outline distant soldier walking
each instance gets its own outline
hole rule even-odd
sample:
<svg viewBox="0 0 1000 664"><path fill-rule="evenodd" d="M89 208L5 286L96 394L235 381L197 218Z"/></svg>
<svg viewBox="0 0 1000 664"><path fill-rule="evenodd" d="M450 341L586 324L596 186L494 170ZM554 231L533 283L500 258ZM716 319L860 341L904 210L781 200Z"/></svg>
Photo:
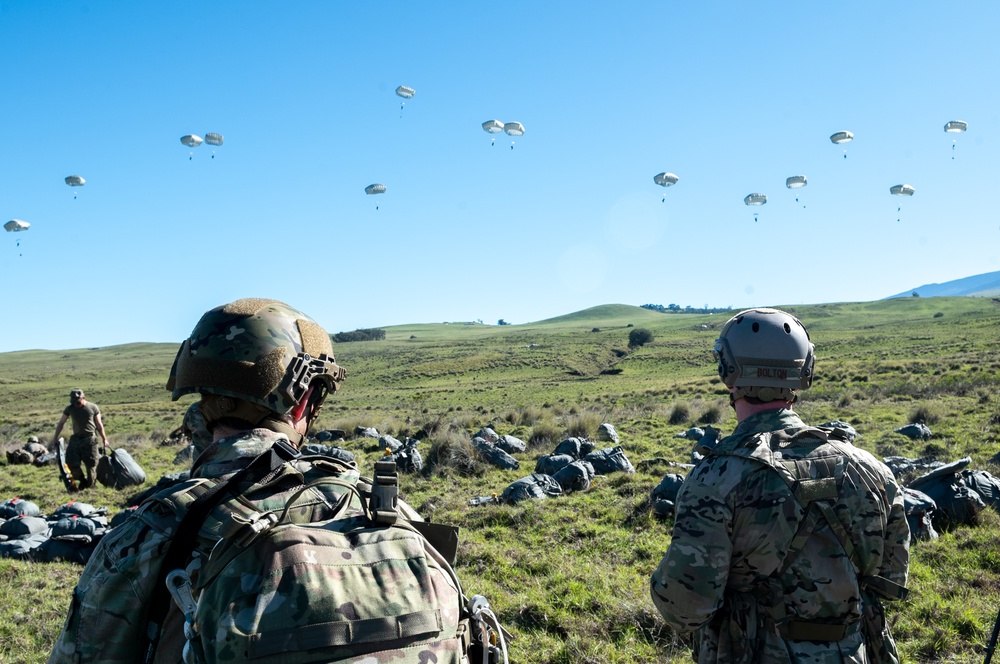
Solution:
<svg viewBox="0 0 1000 664"><path fill-rule="evenodd" d="M730 400L739 422L733 434L721 440L690 473L679 491L670 546L651 579L651 598L666 622L680 634L692 634L693 657L697 662L863 664L899 661L880 602L905 598L908 569L909 531L903 508L903 495L890 470L866 451L854 447L838 429L807 427L792 409L798 391L812 385L815 349L799 319L775 309L752 309L737 314L724 325L714 351L720 377L730 391Z"/></svg>
<svg viewBox="0 0 1000 664"><path fill-rule="evenodd" d="M72 418L73 432L66 450L66 461L78 488L83 489L93 486L95 479L94 474L99 455L98 433L106 449L109 445L99 407L95 404L87 400L82 389L77 388L70 391L70 403L64 410L61 418L58 423L50 445L50 449L55 449L60 434L67 419ZM86 474L84 474L81 464L86 468Z"/></svg>

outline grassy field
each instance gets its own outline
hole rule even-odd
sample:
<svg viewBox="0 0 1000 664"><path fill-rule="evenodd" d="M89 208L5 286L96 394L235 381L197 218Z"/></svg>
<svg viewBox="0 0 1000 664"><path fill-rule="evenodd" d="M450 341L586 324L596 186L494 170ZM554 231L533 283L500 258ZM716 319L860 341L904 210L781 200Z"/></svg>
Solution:
<svg viewBox="0 0 1000 664"><path fill-rule="evenodd" d="M401 477L403 496L427 518L462 527L458 572L467 592L485 594L513 635L512 661L544 663L686 661L689 651L661 622L648 597L648 578L668 545L670 525L649 514L648 493L671 468L667 462L688 462L692 443L674 436L691 426L711 423L728 433L736 424L723 387L715 378L710 349L727 315L663 314L625 305L608 305L533 324L502 327L460 323L387 327L385 340L335 345L338 362L348 369L348 379L321 415L318 428L374 427L399 438L425 431L420 449L428 466L422 475ZM877 455L934 456L946 462L971 455L974 467L1000 474L988 461L1000 451L1000 303L989 298L908 298L889 301L784 307L802 318L817 346L817 380L796 407L806 421L848 420L862 436L857 443ZM31 433L48 442L71 388L82 387L101 408L114 447L127 447L153 480L183 468L172 463L181 446L163 440L179 423L191 397L172 403L164 386L176 344L134 344L107 349L0 353L0 442L6 450L21 446ZM978 527L958 529L912 547L911 598L889 610L905 661L979 662L1000 604L1000 518L990 512ZM70 564L35 564L0 559L0 598L10 618L0 623L0 662L42 662L58 633L80 568ZM613 423L637 474L600 476L589 491L516 506L469 507L469 498L501 492L510 482L532 472L537 458L570 434L594 437L601 422ZM38 502L46 513L68 500L54 469L6 465L0 468L1 490ZM477 461L470 447L471 434L484 425L530 442L518 470L502 471ZM117 512L130 495L96 486L77 498ZM929 441L911 441L893 430L920 417L935 432ZM371 441L347 441L367 475L378 453ZM650 329L656 340L635 350L627 346L631 326Z"/></svg>

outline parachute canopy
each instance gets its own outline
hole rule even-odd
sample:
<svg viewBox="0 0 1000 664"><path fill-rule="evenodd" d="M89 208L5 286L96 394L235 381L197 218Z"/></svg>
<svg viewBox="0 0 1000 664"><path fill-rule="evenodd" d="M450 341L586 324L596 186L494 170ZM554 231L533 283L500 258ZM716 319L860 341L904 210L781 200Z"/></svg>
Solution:
<svg viewBox="0 0 1000 664"><path fill-rule="evenodd" d="M491 134L499 133L504 130L504 124L498 120L494 119L482 123L483 130Z"/></svg>
<svg viewBox="0 0 1000 664"><path fill-rule="evenodd" d="M4 229L9 232L19 232L28 230L30 226L30 223L19 219L12 219L4 224Z"/></svg>
<svg viewBox="0 0 1000 664"><path fill-rule="evenodd" d="M890 187L890 192L892 195L903 196L912 196L915 192L915 188L908 184L898 184Z"/></svg>
<svg viewBox="0 0 1000 664"><path fill-rule="evenodd" d="M744 203L749 206L760 206L766 204L767 200L767 196L763 194L759 193L751 193L744 198Z"/></svg>
<svg viewBox="0 0 1000 664"><path fill-rule="evenodd" d="M669 172L663 172L654 176L654 183L660 186L667 187L672 186L677 183L679 179L677 175Z"/></svg>
<svg viewBox="0 0 1000 664"><path fill-rule="evenodd" d="M197 135L192 134L180 137L180 142L186 146L193 148L199 146L203 143L203 139Z"/></svg>
<svg viewBox="0 0 1000 664"><path fill-rule="evenodd" d="M508 122L503 125L504 132L511 136L517 137L521 136L525 133L525 129L523 125L519 122Z"/></svg>
<svg viewBox="0 0 1000 664"><path fill-rule="evenodd" d="M946 123L944 127L944 131L950 133L961 133L966 131L968 127L968 123L964 121L958 120L954 120Z"/></svg>
<svg viewBox="0 0 1000 664"><path fill-rule="evenodd" d="M365 187L365 193L369 195L380 194L384 194L387 190L384 184L375 183Z"/></svg>
<svg viewBox="0 0 1000 664"><path fill-rule="evenodd" d="M795 189L805 187L807 184L807 176L803 175L797 175L786 178L786 187L790 189Z"/></svg>
<svg viewBox="0 0 1000 664"><path fill-rule="evenodd" d="M79 186L83 186L86 181L83 177L76 175L72 175L65 177L64 181L68 185L74 187Z"/></svg>
<svg viewBox="0 0 1000 664"><path fill-rule="evenodd" d="M216 133L206 133L204 140L204 142L210 145L219 146L223 145L224 139L223 135Z"/></svg>
<svg viewBox="0 0 1000 664"><path fill-rule="evenodd" d="M852 141L854 137L853 133L849 131L840 131L831 135L830 138L831 142L838 145Z"/></svg>
<svg viewBox="0 0 1000 664"><path fill-rule="evenodd" d="M405 99L409 99L414 97L415 93L415 89L403 85L399 85L395 90L396 95Z"/></svg>

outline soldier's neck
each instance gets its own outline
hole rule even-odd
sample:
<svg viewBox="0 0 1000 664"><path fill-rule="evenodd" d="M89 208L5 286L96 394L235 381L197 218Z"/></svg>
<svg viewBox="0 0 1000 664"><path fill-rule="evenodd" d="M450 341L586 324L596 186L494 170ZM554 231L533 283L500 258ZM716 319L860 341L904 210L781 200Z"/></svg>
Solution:
<svg viewBox="0 0 1000 664"><path fill-rule="evenodd" d="M733 406L739 423L751 416L762 412L785 409L792 410L793 404L791 401L774 401L757 404L750 403L744 397L736 400Z"/></svg>

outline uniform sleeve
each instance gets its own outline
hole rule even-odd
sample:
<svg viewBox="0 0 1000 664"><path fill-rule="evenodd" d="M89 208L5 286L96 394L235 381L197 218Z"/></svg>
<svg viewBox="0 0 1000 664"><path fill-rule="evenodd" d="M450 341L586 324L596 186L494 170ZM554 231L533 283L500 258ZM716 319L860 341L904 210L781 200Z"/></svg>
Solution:
<svg viewBox="0 0 1000 664"><path fill-rule="evenodd" d="M886 541L882 564L879 574L884 577L898 584L905 586L908 576L908 570L910 535L909 527L905 514L904 500L903 493L895 482L891 480L886 486L887 496L890 501L890 508L886 525Z"/></svg>
<svg viewBox="0 0 1000 664"><path fill-rule="evenodd" d="M722 603L728 578L732 547L729 535L732 523L732 511L718 491L693 475L686 480L678 495L675 520L671 541L666 554L651 577L651 595L654 604L668 625L681 634L693 631L709 621Z"/></svg>
<svg viewBox="0 0 1000 664"><path fill-rule="evenodd" d="M141 608L148 606L167 545L166 537L138 515L134 515L103 538L89 560L73 593L72 602L62 631L48 660L49 664L100 662L107 664L122 664L141 661L139 650L145 628L145 613Z"/></svg>

